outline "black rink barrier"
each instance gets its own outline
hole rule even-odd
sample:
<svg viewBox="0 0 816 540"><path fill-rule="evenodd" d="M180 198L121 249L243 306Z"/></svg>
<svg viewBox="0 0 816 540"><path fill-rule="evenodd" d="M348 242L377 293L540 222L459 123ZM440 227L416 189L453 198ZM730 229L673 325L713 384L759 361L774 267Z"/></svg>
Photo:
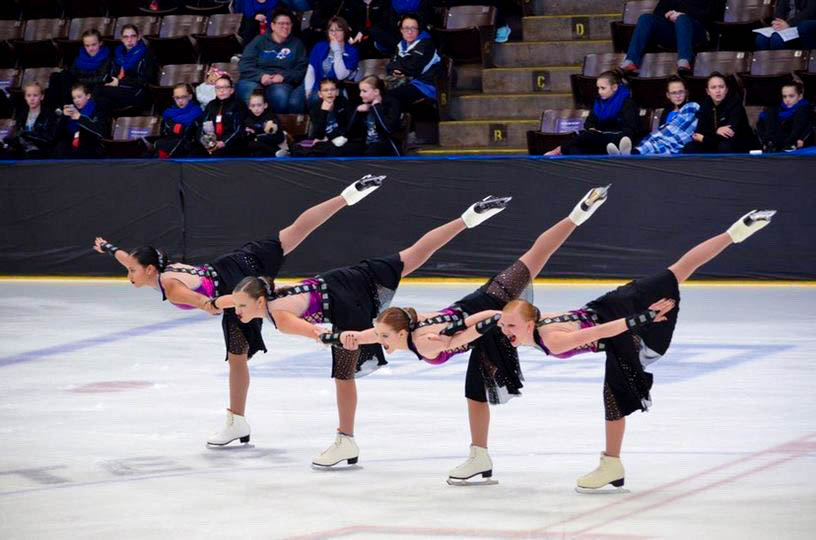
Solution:
<svg viewBox="0 0 816 540"><path fill-rule="evenodd" d="M125 249L147 244L166 250L174 260L201 264L252 240L273 236L310 206L336 195L349 183L365 174L387 174L386 185L354 207L343 209L309 237L287 258L281 276L303 276L404 249L427 231L459 216L469 205L487 195L513 195L509 209L478 227L464 232L433 256L415 275L434 276L487 276L504 268L524 252L541 232L564 217L591 187L612 184L608 202L570 237L548 263L541 277L639 277L666 267L694 245L723 231L747 211L764 207L779 210L769 227L740 245L733 246L699 271L694 277L816 280L816 196L816 158L791 156L692 156L667 159L572 159L494 158L346 160L91 161L0 162L0 274L121 275L123 270L114 260L91 251L93 237L102 236Z"/></svg>

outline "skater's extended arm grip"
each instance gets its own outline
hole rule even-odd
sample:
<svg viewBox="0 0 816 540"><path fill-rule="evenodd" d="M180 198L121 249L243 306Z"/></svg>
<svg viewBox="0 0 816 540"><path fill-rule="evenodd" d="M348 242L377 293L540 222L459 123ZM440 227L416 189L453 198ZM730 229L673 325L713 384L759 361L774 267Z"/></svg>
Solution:
<svg viewBox="0 0 816 540"><path fill-rule="evenodd" d="M290 312L282 310L274 310L269 312L273 318L279 331L286 334L297 335L313 340L319 339L323 329L304 320Z"/></svg>
<svg viewBox="0 0 816 540"><path fill-rule="evenodd" d="M592 327L572 332L564 331L549 331L542 335L542 340L552 354L560 354L582 346L588 345L601 339L612 337L639 326L652 323L655 319L656 313L652 311L647 311L634 317L622 318Z"/></svg>
<svg viewBox="0 0 816 540"><path fill-rule="evenodd" d="M466 329L452 336L446 336L442 334L431 337L430 335L424 340L420 337L420 343L425 342L426 344L423 348L429 347L434 349L434 352L420 350L420 354L428 357L432 357L444 351L454 349L465 346L479 338L485 332L484 328L478 326L496 315L500 315L500 311L489 310L477 313L466 318L465 321Z"/></svg>
<svg viewBox="0 0 816 540"><path fill-rule="evenodd" d="M208 312L209 297L193 291L180 281L173 278L167 278L161 281L166 297L171 302L175 304L186 304ZM222 309L223 299L218 302L218 309Z"/></svg>

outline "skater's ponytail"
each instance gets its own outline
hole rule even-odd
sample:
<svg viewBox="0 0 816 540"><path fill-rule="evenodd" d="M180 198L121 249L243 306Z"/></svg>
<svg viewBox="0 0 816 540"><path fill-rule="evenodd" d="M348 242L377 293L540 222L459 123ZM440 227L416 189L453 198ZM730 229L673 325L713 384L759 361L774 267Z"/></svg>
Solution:
<svg viewBox="0 0 816 540"><path fill-rule="evenodd" d="M406 308L391 307L386 309L377 317L376 322L384 324L390 327L396 332L404 330L409 331L413 331L416 327L418 320L417 311L413 308L408 307Z"/></svg>
<svg viewBox="0 0 816 540"><path fill-rule="evenodd" d="M146 267L151 265L157 268L160 273L165 271L168 264L168 258L165 253L151 246L143 246L133 250L130 254L141 266Z"/></svg>
<svg viewBox="0 0 816 540"><path fill-rule="evenodd" d="M541 318L540 310L528 301L521 299L518 299L508 302L502 311L508 313L515 311L522 317L525 322L531 322L538 323Z"/></svg>
<svg viewBox="0 0 816 540"><path fill-rule="evenodd" d="M249 276L241 280L234 289L233 293L243 292L255 300L262 297L268 300L273 300L274 296L275 287L273 278L263 276L259 277Z"/></svg>

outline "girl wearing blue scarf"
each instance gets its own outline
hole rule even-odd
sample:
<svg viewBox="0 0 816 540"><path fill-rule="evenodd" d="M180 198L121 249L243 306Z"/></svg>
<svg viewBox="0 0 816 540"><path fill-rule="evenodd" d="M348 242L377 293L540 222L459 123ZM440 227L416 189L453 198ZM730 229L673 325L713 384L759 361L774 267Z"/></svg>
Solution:
<svg viewBox="0 0 816 540"><path fill-rule="evenodd" d="M105 81L109 73L111 57L109 49L103 45L101 33L95 28L84 31L81 37L82 44L78 56L70 67L66 70L53 73L50 77L46 97L47 107L51 109L60 107L71 103L71 88L75 83L80 82L85 84L92 89L101 84Z"/></svg>
<svg viewBox="0 0 816 540"><path fill-rule="evenodd" d="M639 139L640 125L638 108L631 97L629 87L623 84L618 74L610 70L601 74L597 79L598 97L595 101L592 109L584 124L584 128L570 141L564 145L550 151L545 155L569 155L606 154L609 142L618 145L622 137L627 137L635 144Z"/></svg>
<svg viewBox="0 0 816 540"><path fill-rule="evenodd" d="M161 129L161 137L156 141L155 145L157 156L162 159L187 157L195 143L195 138L200 120L203 115L203 111L199 105L193 98L193 89L188 83L181 83L174 86L173 91L174 105L164 111Z"/></svg>
<svg viewBox="0 0 816 540"><path fill-rule="evenodd" d="M122 44L116 47L110 69L107 83L95 90L95 98L101 107L109 111L131 107L139 107L144 104L148 96L147 89L148 84L154 80L155 64L144 43L140 38L139 30L135 25L127 24L122 27L121 34Z"/></svg>
<svg viewBox="0 0 816 540"><path fill-rule="evenodd" d="M760 115L757 125L757 131L765 152L790 151L796 150L813 144L813 129L814 125L813 108L807 99L803 98L803 86L801 82L795 81L782 87L782 102L779 106L766 108Z"/></svg>
<svg viewBox="0 0 816 540"><path fill-rule="evenodd" d="M57 157L72 158L91 158L102 157L101 139L108 137L110 129L109 121L104 112L92 98L90 89L84 83L76 83L71 90L73 104L63 107L62 124L56 151Z"/></svg>

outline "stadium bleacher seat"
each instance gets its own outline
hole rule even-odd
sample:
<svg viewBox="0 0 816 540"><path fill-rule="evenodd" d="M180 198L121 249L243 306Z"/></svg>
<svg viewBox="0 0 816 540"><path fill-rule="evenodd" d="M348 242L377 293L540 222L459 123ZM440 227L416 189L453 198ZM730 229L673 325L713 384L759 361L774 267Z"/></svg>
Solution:
<svg viewBox="0 0 816 540"><path fill-rule="evenodd" d="M308 133L310 123L309 116L304 114L279 114L277 115L281 125L288 135L289 143L292 144L297 142L306 138Z"/></svg>
<svg viewBox="0 0 816 540"><path fill-rule="evenodd" d="M22 39L12 41L22 68L54 66L58 65L59 55L55 40L67 37L68 27L66 20L56 18L32 19L26 22Z"/></svg>
<svg viewBox="0 0 816 540"><path fill-rule="evenodd" d="M194 63L198 61L198 50L192 38L193 35L206 33L207 17L198 15L169 15L162 18L158 37L145 37L159 65L172 64Z"/></svg>
<svg viewBox="0 0 816 540"><path fill-rule="evenodd" d="M723 17L723 21L714 23L714 31L717 35L717 40L719 50L750 50L754 48L755 34L751 30L766 25L773 18L774 10L773 2L766 0L727 0Z"/></svg>
<svg viewBox="0 0 816 540"><path fill-rule="evenodd" d="M792 80L794 73L807 69L809 58L807 51L799 50L766 50L753 52L750 72L740 76L745 89L745 105L751 105L766 106L778 104L781 99L781 88L783 84Z"/></svg>
<svg viewBox="0 0 816 540"><path fill-rule="evenodd" d="M102 140L103 153L106 157L117 158L136 158L144 156L149 147L147 137L154 137L159 135L161 124L159 118L151 116L141 116L139 117L120 117L115 119L113 123L112 138Z"/></svg>
<svg viewBox="0 0 816 540"><path fill-rule="evenodd" d="M60 53L61 61L62 65L69 65L78 54L81 46L81 36L83 32L94 28L100 31L104 39L113 37L113 32L115 23L115 19L104 17L86 17L84 18L76 18L69 20L68 27L68 32L66 37L55 40Z"/></svg>
<svg viewBox="0 0 816 540"><path fill-rule="evenodd" d="M9 68L16 67L18 62L16 50L12 44L17 40L22 39L25 25L25 21L13 20L0 20L0 68Z"/></svg>
<svg viewBox="0 0 816 540"><path fill-rule="evenodd" d="M29 20L44 18L60 18L63 14L63 8L60 2L52 0L25 0L19 2L22 19ZM9 2L9 0L4 1Z"/></svg>
<svg viewBox="0 0 816 540"><path fill-rule="evenodd" d="M102 0L63 0L66 17L73 18L102 17L106 16L108 11L108 7L106 2Z"/></svg>
<svg viewBox="0 0 816 540"><path fill-rule="evenodd" d="M217 14L210 16L207 22L205 33L195 36L200 53L200 61L204 63L227 62L233 55L242 51L244 45L238 34L243 15L239 14Z"/></svg>
<svg viewBox="0 0 816 540"><path fill-rule="evenodd" d="M586 109L547 109L542 112L538 131L527 131L528 154L533 155L541 155L552 149L565 143L571 139L575 133L582 129L590 111Z"/></svg>
<svg viewBox="0 0 816 540"><path fill-rule="evenodd" d="M714 71L720 72L728 78L730 85L737 83L735 76L750 72L752 53L743 51L705 51L696 55L692 76L685 77L689 91L690 100L699 102L706 97L705 85L707 77Z"/></svg>
<svg viewBox="0 0 816 540"><path fill-rule="evenodd" d="M220 70L226 72L230 77L234 83L240 79L240 72L237 65L229 62L216 62L208 66L206 71L211 67L215 67Z"/></svg>
<svg viewBox="0 0 816 540"><path fill-rule="evenodd" d="M205 76L205 66L202 64L177 64L161 66L159 73L158 85L150 85L150 90L155 114L162 114L164 110L173 104L172 95L172 89L175 84L182 83L188 83L194 86L202 82Z"/></svg>
<svg viewBox="0 0 816 540"><path fill-rule="evenodd" d="M676 74L677 54L665 52L663 53L648 53L644 55L638 76L629 76L629 82L635 103L644 108L657 108L665 105L665 89L669 75Z"/></svg>
<svg viewBox="0 0 816 540"><path fill-rule="evenodd" d="M1 140L8 136L13 130L16 123L14 119L8 118L0 119L0 140Z"/></svg>
<svg viewBox="0 0 816 540"><path fill-rule="evenodd" d="M450 7L445 10L443 18L444 24L442 28L434 29L433 34L438 47L439 53L450 57L457 63L479 62L484 67L493 67L492 52L496 28L495 24L496 16L495 7L474 5Z"/></svg>
<svg viewBox="0 0 816 540"><path fill-rule="evenodd" d="M106 45L113 47L118 46L121 42L120 38L122 29L126 24L131 24L137 27L142 37L158 36L161 24L161 17L149 16L138 15L136 16L125 16L117 18L115 24L112 38L105 38Z"/></svg>
<svg viewBox="0 0 816 540"><path fill-rule="evenodd" d="M587 108L592 106L597 96L597 92L596 81L599 74L607 71L617 69L624 58L624 53L593 53L585 56L583 62L582 72L578 74L573 74L570 76L573 98L576 108Z"/></svg>
<svg viewBox="0 0 816 540"><path fill-rule="evenodd" d="M796 72L799 77L803 82L805 86L805 95L812 103L816 97L816 50L811 50L809 57L808 65L806 70L801 70Z"/></svg>

